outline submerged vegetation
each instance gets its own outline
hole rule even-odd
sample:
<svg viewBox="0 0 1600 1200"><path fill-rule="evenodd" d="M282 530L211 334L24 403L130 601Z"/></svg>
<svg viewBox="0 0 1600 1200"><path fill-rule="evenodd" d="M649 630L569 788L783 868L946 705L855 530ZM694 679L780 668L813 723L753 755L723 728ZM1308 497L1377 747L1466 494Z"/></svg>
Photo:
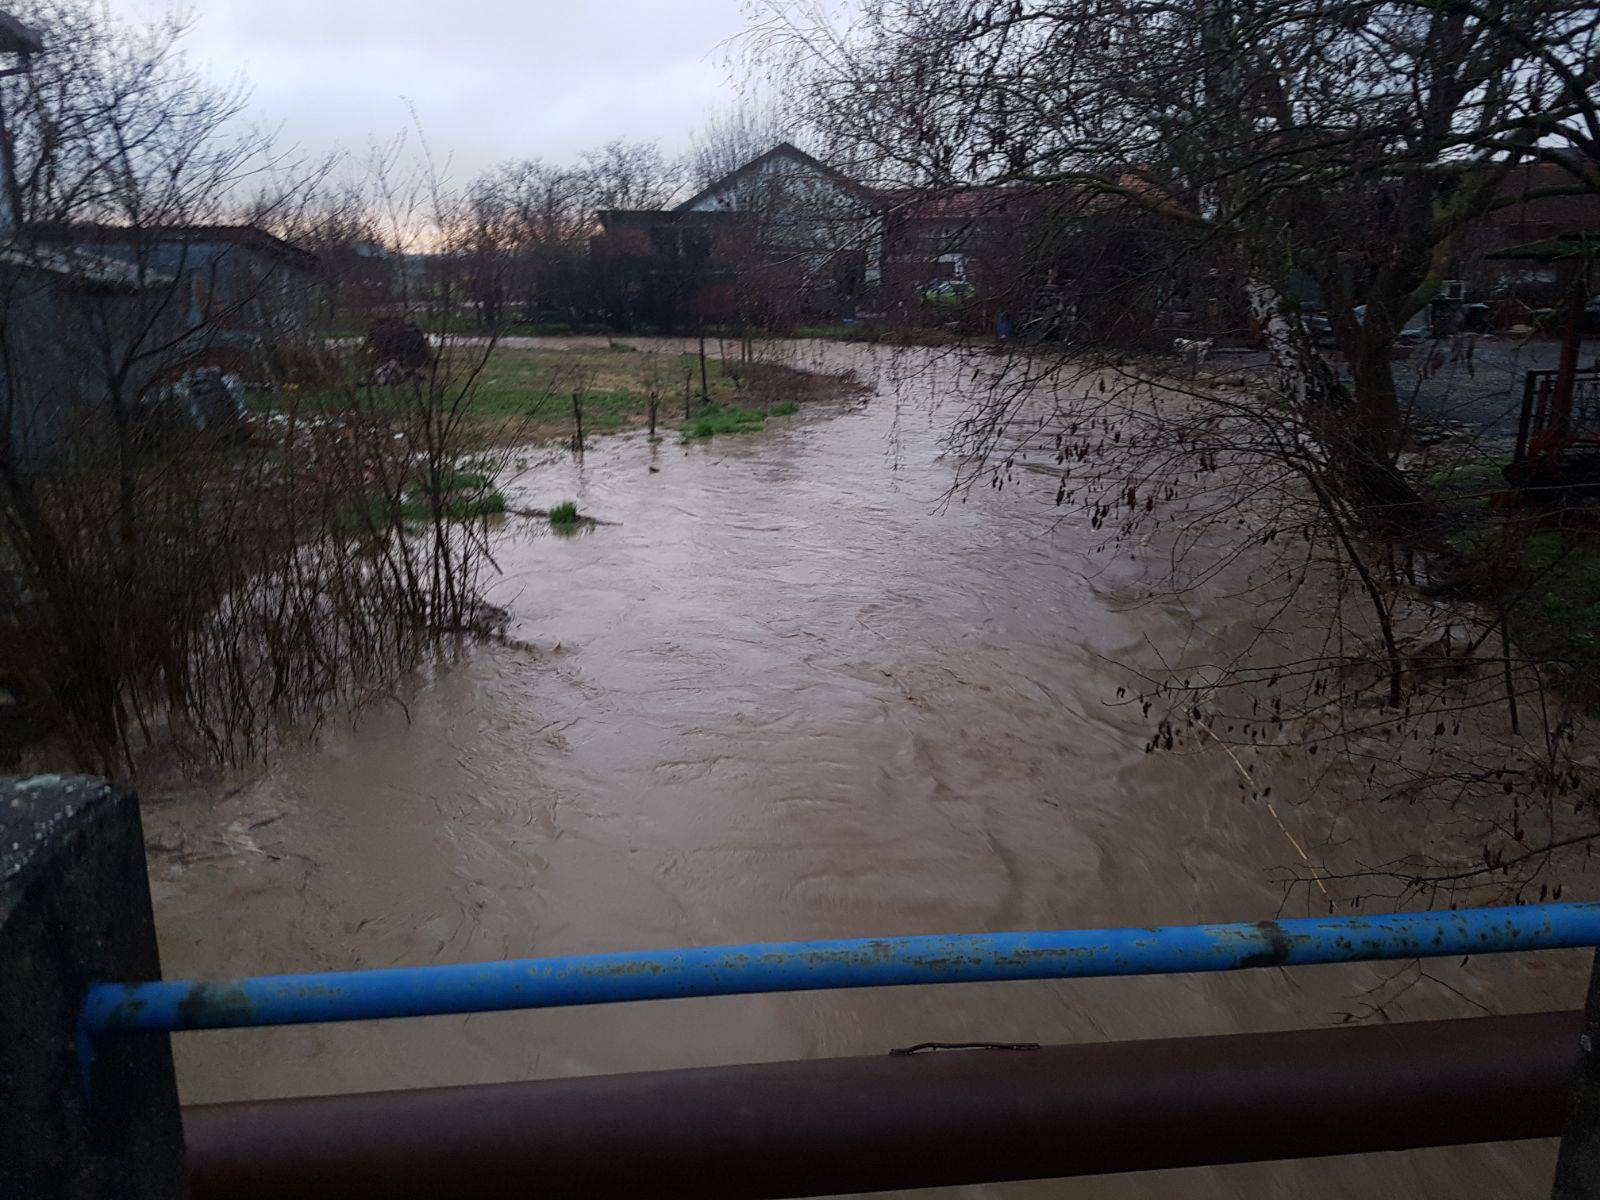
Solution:
<svg viewBox="0 0 1600 1200"><path fill-rule="evenodd" d="M791 415L799 410L794 402L783 402L765 410L759 410L711 405L698 414L694 420L683 427L683 441L710 439L717 435L741 434L758 432L764 429L767 417Z"/></svg>
<svg viewBox="0 0 1600 1200"><path fill-rule="evenodd" d="M396 524L414 530L425 526L436 519L449 522L461 522L496 516L506 512L506 499L486 473L460 472L448 476L441 487L431 487L426 480L394 496L375 494L345 504L336 518L336 526L354 533L373 528L386 529Z"/></svg>
<svg viewBox="0 0 1600 1200"><path fill-rule="evenodd" d="M551 508L548 519L553 526L570 528L576 525L580 519L577 505L575 501L569 500L557 504Z"/></svg>

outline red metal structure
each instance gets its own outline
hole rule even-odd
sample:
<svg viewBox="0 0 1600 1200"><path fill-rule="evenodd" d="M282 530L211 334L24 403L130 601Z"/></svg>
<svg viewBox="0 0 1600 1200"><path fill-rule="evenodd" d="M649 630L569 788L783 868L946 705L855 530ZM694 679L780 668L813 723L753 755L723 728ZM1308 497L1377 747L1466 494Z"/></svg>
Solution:
<svg viewBox="0 0 1600 1200"><path fill-rule="evenodd" d="M1551 485L1591 485L1600 480L1600 366L1581 369L1530 370L1526 376L1521 416L1512 467L1527 478L1527 486L1537 487L1546 476Z"/></svg>
<svg viewBox="0 0 1600 1200"><path fill-rule="evenodd" d="M1600 363L1580 371L1579 358L1589 291L1587 277L1591 260L1600 248L1600 235L1582 234L1502 251L1495 257L1573 266L1561 355L1557 369L1527 372L1516 446L1507 476L1527 500L1558 499L1576 489L1586 491L1600 486Z"/></svg>

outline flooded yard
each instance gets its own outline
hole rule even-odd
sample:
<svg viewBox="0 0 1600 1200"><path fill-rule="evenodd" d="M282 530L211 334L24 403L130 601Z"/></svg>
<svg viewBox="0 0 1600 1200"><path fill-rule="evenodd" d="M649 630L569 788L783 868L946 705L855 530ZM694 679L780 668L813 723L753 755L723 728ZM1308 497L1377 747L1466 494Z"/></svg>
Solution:
<svg viewBox="0 0 1600 1200"><path fill-rule="evenodd" d="M583 459L531 450L525 470L503 484L511 507L548 507L566 498L610 524L562 537L540 521L509 518L495 550L502 572L489 597L511 613L505 639L472 645L408 689L217 796L185 795L151 805L152 874L167 977L206 977L786 939L1243 920L1311 912L1273 873L1294 855L1285 833L1315 826L1318 813L1284 802L1278 817L1243 798L1226 754L1150 755L1140 712L1112 704L1128 671L1177 646L1201 658L1240 642L1252 616L1229 608L1223 579L1209 598L1141 603L1144 564L1104 552L1086 522L1058 521L1043 481L941 503L953 473L940 441L954 413L938 404L951 364L929 356L908 382L772 423L763 434L686 445L628 434L598 441ZM179 1036L174 1042L187 1103L880 1052L922 1041L1083 1041L1296 1028L1336 1023L1394 966L1372 965L1187 977L972 985L658 1002L597 1008ZM951 1191L1000 1197L1531 1197L1547 1193L1554 1143L1535 1143ZM1399 1019L1572 1007L1581 1003L1587 954L1520 956L1430 967L1451 988L1419 984L1388 1010ZM887 351L810 344L798 354L856 368L870 384ZM1372 813L1349 837L1381 847L1406 832Z"/></svg>

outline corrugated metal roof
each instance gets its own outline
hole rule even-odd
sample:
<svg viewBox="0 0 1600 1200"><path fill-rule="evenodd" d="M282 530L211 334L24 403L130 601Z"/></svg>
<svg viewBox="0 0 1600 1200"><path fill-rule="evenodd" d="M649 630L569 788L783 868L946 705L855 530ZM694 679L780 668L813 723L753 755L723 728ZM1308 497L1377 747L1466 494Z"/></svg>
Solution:
<svg viewBox="0 0 1600 1200"><path fill-rule="evenodd" d="M1488 214L1487 220L1495 224L1509 226L1532 224L1548 226L1557 231L1573 233L1600 229L1600 195L1583 189L1577 176L1559 164L1551 162L1521 163L1509 172L1499 186L1498 197L1503 203Z"/></svg>
<svg viewBox="0 0 1600 1200"><path fill-rule="evenodd" d="M225 242L250 247L310 266L317 260L315 255L254 225L183 225L123 226L91 222L53 223L30 224L27 231L34 239L55 243L118 244L189 242Z"/></svg>
<svg viewBox="0 0 1600 1200"><path fill-rule="evenodd" d="M151 271L140 272L136 265L126 261L73 248L11 245L0 249L0 265L33 270L59 277L70 282L121 291L134 291L171 285L174 281L173 276Z"/></svg>

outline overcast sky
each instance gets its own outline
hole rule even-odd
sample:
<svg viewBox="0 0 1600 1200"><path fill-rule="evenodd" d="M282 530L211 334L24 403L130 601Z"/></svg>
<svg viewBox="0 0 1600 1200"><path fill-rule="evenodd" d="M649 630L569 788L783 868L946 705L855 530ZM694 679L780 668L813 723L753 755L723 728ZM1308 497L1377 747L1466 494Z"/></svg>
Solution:
<svg viewBox="0 0 1600 1200"><path fill-rule="evenodd" d="M508 158L540 157L560 162L614 138L657 140L670 155L681 152L710 109L731 103L736 97L726 41L748 24L744 0L302 0L192 0L179 8L193 16L193 28L185 43L191 61L221 79L245 73L258 117L281 130L284 139L313 151L366 148L372 135L384 139L410 127L406 101L414 103L436 156L451 158L451 174L459 179ZM166 0L109 0L113 11L127 19L148 19L172 8Z"/></svg>

